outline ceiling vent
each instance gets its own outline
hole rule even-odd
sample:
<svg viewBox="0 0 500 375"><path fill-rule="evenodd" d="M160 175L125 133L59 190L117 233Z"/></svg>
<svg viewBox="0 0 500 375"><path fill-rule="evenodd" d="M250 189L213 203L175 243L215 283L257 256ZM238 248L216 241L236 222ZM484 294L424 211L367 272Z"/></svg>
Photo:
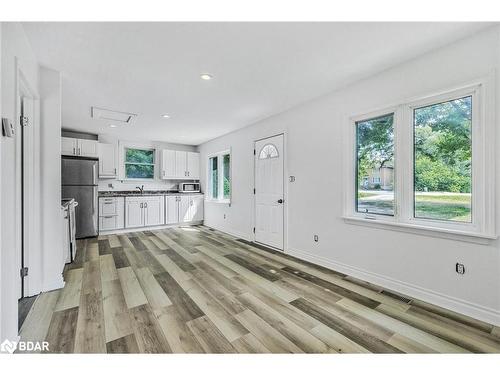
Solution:
<svg viewBox="0 0 500 375"><path fill-rule="evenodd" d="M106 121L113 121L118 122L124 124L130 124L137 115L138 114L116 111L92 106L91 109L91 118L98 119Z"/></svg>

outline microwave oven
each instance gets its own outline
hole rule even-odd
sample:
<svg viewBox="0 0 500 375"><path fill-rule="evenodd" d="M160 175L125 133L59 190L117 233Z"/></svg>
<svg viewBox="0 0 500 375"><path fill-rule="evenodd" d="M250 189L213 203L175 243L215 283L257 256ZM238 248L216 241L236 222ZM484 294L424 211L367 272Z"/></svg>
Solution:
<svg viewBox="0 0 500 375"><path fill-rule="evenodd" d="M183 183L179 183L179 188L178 188L180 193L185 193L200 192L200 183L198 182L181 182Z"/></svg>

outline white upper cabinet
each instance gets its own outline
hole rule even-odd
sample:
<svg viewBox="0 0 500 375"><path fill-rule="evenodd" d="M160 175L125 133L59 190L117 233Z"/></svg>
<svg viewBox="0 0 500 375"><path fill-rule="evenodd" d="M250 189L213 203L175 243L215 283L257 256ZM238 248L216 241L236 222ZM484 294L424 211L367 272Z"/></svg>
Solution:
<svg viewBox="0 0 500 375"><path fill-rule="evenodd" d="M112 144L99 143L99 178L117 178L117 163L116 150L114 145Z"/></svg>
<svg viewBox="0 0 500 375"><path fill-rule="evenodd" d="M200 163L200 158L199 153L182 151L166 150L162 150L162 162L161 179L199 179Z"/></svg>
<svg viewBox="0 0 500 375"><path fill-rule="evenodd" d="M77 147L77 139L73 138L63 137L61 139L61 151L62 155L76 155Z"/></svg>
<svg viewBox="0 0 500 375"><path fill-rule="evenodd" d="M193 152L187 152L187 176L191 179L199 179L200 171L200 157L199 153Z"/></svg>
<svg viewBox="0 0 500 375"><path fill-rule="evenodd" d="M67 137L62 137L61 144L61 154L64 155L80 156L87 157L98 157L98 142L94 140L79 139Z"/></svg>
<svg viewBox="0 0 500 375"><path fill-rule="evenodd" d="M175 151L176 157L176 174L178 178L187 178L187 153L184 151Z"/></svg>
<svg viewBox="0 0 500 375"><path fill-rule="evenodd" d="M79 139L78 141L79 147L78 145L79 151L79 156L90 157L98 157L98 142L93 140Z"/></svg>
<svg viewBox="0 0 500 375"><path fill-rule="evenodd" d="M173 179L177 178L176 169L176 152L173 150L162 150L162 163L161 178L164 179Z"/></svg>

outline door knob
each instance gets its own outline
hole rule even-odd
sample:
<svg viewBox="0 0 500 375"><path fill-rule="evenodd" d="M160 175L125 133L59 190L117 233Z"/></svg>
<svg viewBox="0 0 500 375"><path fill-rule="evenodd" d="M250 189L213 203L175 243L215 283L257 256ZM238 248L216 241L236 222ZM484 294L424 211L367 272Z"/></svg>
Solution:
<svg viewBox="0 0 500 375"><path fill-rule="evenodd" d="M283 203L283 199L279 199L277 202L277 203L282 204Z"/></svg>

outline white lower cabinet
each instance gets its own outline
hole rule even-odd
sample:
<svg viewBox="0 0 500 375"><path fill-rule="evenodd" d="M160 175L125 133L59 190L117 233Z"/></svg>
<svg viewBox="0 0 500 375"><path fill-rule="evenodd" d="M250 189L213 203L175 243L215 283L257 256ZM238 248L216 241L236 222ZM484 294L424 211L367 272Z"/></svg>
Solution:
<svg viewBox="0 0 500 375"><path fill-rule="evenodd" d="M164 216L164 196L159 197L153 196L155 197L149 197L145 198L144 207L144 226L151 226L162 225L165 223Z"/></svg>
<svg viewBox="0 0 500 375"><path fill-rule="evenodd" d="M199 221L203 221L203 195L198 194L196 195L190 195L168 196L166 200L167 224L184 223Z"/></svg>
<svg viewBox="0 0 500 375"><path fill-rule="evenodd" d="M144 226L144 216L143 205L144 203L141 196L141 198L130 197L126 197L125 210L125 228L131 228Z"/></svg>
<svg viewBox="0 0 500 375"><path fill-rule="evenodd" d="M183 196L180 196L179 205L179 222L183 223L192 221L191 220L190 215L190 197L185 195L181 195Z"/></svg>
<svg viewBox="0 0 500 375"><path fill-rule="evenodd" d="M174 224L179 222L179 211L178 204L179 206L178 200L181 198L178 196L173 196L170 195L166 196L166 224Z"/></svg>
<svg viewBox="0 0 500 375"><path fill-rule="evenodd" d="M202 195L193 195L190 199L190 215L191 221L202 221L204 218L204 196Z"/></svg>
<svg viewBox="0 0 500 375"><path fill-rule="evenodd" d="M124 228L124 197L99 197L99 231L104 231L115 230Z"/></svg>
<svg viewBox="0 0 500 375"><path fill-rule="evenodd" d="M99 197L99 231L103 232L127 228L153 227L168 224L176 224L183 223L198 222L203 220L203 208L204 196L201 194L191 195L188 194L184 195L165 195L114 197Z"/></svg>
<svg viewBox="0 0 500 375"><path fill-rule="evenodd" d="M164 216L164 196L148 196L144 197L126 197L125 202L125 228L133 228L147 226L153 226L162 225L165 223Z"/></svg>

